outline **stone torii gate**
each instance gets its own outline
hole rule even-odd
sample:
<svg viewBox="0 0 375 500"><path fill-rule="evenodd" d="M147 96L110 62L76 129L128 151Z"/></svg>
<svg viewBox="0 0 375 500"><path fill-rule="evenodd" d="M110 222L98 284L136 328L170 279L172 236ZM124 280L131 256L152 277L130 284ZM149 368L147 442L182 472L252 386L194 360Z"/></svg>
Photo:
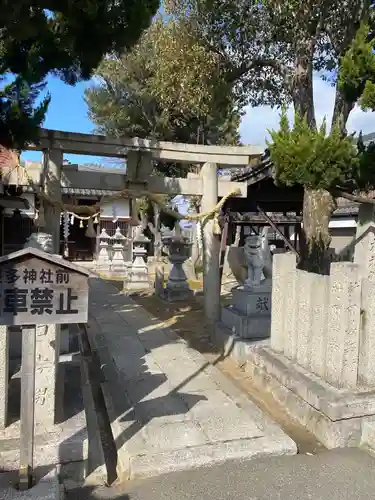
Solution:
<svg viewBox="0 0 375 500"><path fill-rule="evenodd" d="M125 189L144 190L157 194L182 195L190 196L195 195L202 196L201 206L203 212L212 210L218 202L218 198L223 197L236 190L242 198L247 196L247 182L232 182L225 178L218 178L217 172L218 166L222 168L234 168L248 165L252 159L259 157L262 153L262 148L251 146L217 146L195 145L158 141L136 138L113 138L95 135L41 129L39 143L28 146L28 150L42 150L44 170L40 173L33 172L31 181L36 185L43 186L46 195L56 200L61 200L61 187L69 187L120 191ZM210 324L220 319L220 284L219 261L220 243L213 230L214 221L210 220L205 224L203 237L204 245L204 292L205 315ZM63 165L63 153L126 158L126 171L121 175L113 173L81 172L77 166ZM153 160L201 164L200 175L186 178L169 178L153 174ZM58 252L60 209L56 207L49 207L45 211L46 229L54 236L54 252ZM15 174L18 185L28 185L30 180L20 168L18 172L4 172L3 183L14 183ZM89 177L91 185L86 185Z"/></svg>

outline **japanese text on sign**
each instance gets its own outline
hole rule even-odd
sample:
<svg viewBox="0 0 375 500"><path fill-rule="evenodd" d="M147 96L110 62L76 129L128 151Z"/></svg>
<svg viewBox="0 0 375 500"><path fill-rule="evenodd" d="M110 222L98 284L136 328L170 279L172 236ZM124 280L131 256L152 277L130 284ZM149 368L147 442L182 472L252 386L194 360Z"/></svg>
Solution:
<svg viewBox="0 0 375 500"><path fill-rule="evenodd" d="M29 284L39 283L44 285L47 284L69 284L70 280L69 271L64 269L51 270L50 268L42 269L38 270L25 268L21 270L10 268L0 269L0 281L5 284L16 284L19 286L20 283Z"/></svg>
<svg viewBox="0 0 375 500"><path fill-rule="evenodd" d="M64 269L51 270L50 268L43 268L38 270L25 268L21 269L8 268L0 269L0 278L2 285L2 292L3 312L12 314L15 316L20 313L24 313L28 312L32 315L38 316L55 314L59 315L70 314L78 314L78 309L74 308L74 303L79 297L73 293L73 288L68 286L62 290L53 288L53 285L69 285L70 279L69 271Z"/></svg>

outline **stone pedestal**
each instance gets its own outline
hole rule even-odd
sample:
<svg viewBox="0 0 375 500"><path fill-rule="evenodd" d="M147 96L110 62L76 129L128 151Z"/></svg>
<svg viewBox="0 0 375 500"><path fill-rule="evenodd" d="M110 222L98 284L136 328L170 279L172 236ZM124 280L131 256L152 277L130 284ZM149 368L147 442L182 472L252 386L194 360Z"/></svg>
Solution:
<svg viewBox="0 0 375 500"><path fill-rule="evenodd" d="M271 283L266 282L253 288L240 287L232 289L233 296L232 305L222 308L222 313L221 320L223 324L240 338L249 339L258 339L270 337L271 321Z"/></svg>
<svg viewBox="0 0 375 500"><path fill-rule="evenodd" d="M192 296L192 292L189 287L186 275L183 268L183 263L190 257L190 245L182 239L173 237L163 242L167 245L169 252L169 259L172 264L172 268L169 274L164 293L164 298L169 301L182 301L187 299Z"/></svg>
<svg viewBox="0 0 375 500"><path fill-rule="evenodd" d="M133 250L134 260L132 264L128 269L126 278L124 281L124 291L141 290L145 290L150 288L150 283L148 273L148 268L145 259L147 252L145 244L149 242L148 238L141 235L137 237L137 241L134 241Z"/></svg>

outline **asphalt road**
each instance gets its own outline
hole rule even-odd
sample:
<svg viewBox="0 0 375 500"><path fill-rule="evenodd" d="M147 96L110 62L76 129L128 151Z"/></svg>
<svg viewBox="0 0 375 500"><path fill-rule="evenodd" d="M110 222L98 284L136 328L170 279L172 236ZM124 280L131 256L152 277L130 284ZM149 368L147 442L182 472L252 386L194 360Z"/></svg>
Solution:
<svg viewBox="0 0 375 500"><path fill-rule="evenodd" d="M228 462L222 465L181 472L138 481L134 481L111 488L83 488L70 492L68 500L84 500L88 499L109 500L308 500L356 500L375 499L375 459L364 452L357 449L325 451L313 456L301 455L248 462Z"/></svg>

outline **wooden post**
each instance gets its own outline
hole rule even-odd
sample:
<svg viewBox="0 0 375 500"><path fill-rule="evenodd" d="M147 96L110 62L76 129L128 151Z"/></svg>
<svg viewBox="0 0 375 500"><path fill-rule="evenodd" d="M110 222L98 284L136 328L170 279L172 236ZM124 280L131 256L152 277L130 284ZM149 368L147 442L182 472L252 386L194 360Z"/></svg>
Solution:
<svg viewBox="0 0 375 500"><path fill-rule="evenodd" d="M33 470L34 431L34 411L35 389L35 363L36 341L36 326L27 326L22 329L22 339L21 394L20 431L20 457L19 480L19 490L25 490L31 488L33 480L32 476Z"/></svg>
<svg viewBox="0 0 375 500"><path fill-rule="evenodd" d="M9 331L8 327L4 325L0 325L0 429L5 429L7 425L8 405L8 391L9 369Z"/></svg>
<svg viewBox="0 0 375 500"><path fill-rule="evenodd" d="M258 206L257 207L257 208L259 212L265 219L279 236L280 236L288 248L293 252L298 255L298 253L291 243L288 240L280 230L274 223L270 217Z"/></svg>

